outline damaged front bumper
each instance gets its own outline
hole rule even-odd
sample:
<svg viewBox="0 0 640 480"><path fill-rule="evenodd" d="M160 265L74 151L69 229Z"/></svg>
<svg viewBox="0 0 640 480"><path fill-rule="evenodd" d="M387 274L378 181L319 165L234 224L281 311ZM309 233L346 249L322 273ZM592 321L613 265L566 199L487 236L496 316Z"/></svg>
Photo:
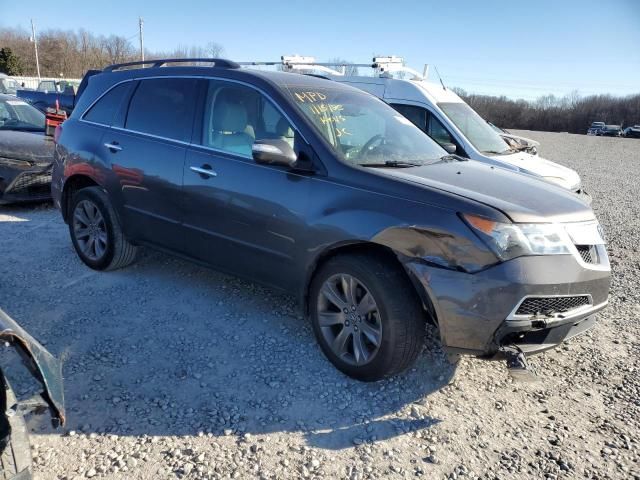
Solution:
<svg viewBox="0 0 640 480"><path fill-rule="evenodd" d="M0 309L0 338L15 347L29 370L44 388L42 393L25 401L19 401L13 405L7 405L7 413L20 414L31 412L40 413L47 408L51 414L54 427L64 424L65 420L64 398L62 374L62 366L60 362L4 312Z"/></svg>
<svg viewBox="0 0 640 480"><path fill-rule="evenodd" d="M0 157L0 204L30 201L39 201L51 199L51 187L52 163L35 163L23 160L17 160Z"/></svg>
<svg viewBox="0 0 640 480"><path fill-rule="evenodd" d="M572 255L519 257L475 273L469 273L439 268L414 259L405 263L405 267L414 279L426 305L431 306L439 328L442 341L448 352L490 357L499 354L504 346L514 346L526 353L536 353L558 345L566 339L583 332L595 324L596 314L606 306L610 282L610 268L604 252L601 264L590 268L581 263Z"/></svg>

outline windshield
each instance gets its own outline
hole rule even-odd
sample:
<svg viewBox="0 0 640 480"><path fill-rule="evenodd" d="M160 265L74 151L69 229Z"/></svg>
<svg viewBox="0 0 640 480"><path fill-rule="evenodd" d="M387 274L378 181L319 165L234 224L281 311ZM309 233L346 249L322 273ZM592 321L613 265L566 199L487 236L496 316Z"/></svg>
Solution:
<svg viewBox="0 0 640 480"><path fill-rule="evenodd" d="M17 100L0 100L0 130L44 131L45 123L45 115L24 101L16 99Z"/></svg>
<svg viewBox="0 0 640 480"><path fill-rule="evenodd" d="M513 152L499 134L481 117L465 103L458 102L438 103L438 105L449 118L457 127L474 147L481 152L492 154L505 154Z"/></svg>
<svg viewBox="0 0 640 480"><path fill-rule="evenodd" d="M293 101L333 148L339 158L348 163L360 165L398 167L429 164L440 160L446 153L443 149L403 116L383 102L367 94L340 88L322 87L322 88L298 85L288 85L284 88Z"/></svg>

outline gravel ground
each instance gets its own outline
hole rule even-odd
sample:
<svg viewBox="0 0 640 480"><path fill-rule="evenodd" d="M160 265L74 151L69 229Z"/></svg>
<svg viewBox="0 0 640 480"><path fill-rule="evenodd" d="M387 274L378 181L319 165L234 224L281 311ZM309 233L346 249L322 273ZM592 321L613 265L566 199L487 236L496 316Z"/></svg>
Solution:
<svg viewBox="0 0 640 480"><path fill-rule="evenodd" d="M382 382L366 385L343 376L324 359L308 324L302 320L291 298L153 251L145 251L139 262L126 270L98 274L83 266L72 249L68 233L58 213L48 205L0 208L0 306L63 359L69 423L63 431L54 431L41 418L30 418L37 479L48 480L92 478L132 479L199 478L505 478L640 478L640 380L638 375L640 351L640 204L637 193L640 170L640 140L620 139L537 132L521 132L541 142L541 155L578 170L594 200L593 205L606 229L614 275L610 304L593 331L531 360L541 378L532 384L513 383L502 364L466 358L451 367L431 333L427 333L425 350L412 371ZM25 394L33 385L16 375L18 391Z"/></svg>

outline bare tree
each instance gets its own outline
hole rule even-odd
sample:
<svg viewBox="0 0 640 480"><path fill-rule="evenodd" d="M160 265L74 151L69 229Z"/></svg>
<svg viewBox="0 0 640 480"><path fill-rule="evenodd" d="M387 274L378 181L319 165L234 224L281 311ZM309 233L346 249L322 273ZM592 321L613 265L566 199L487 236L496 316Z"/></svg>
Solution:
<svg viewBox="0 0 640 480"><path fill-rule="evenodd" d="M563 97L556 97L552 95L545 95L532 102L521 100L514 100L503 97L469 94L463 91L458 90L465 101L485 119L497 125L508 128L553 131L563 131L575 133L584 133L593 121L603 121L609 124L617 124L623 126L640 124L640 94L631 95L623 97L616 97L609 95L597 95L581 97L578 92L574 91Z"/></svg>
<svg viewBox="0 0 640 480"><path fill-rule="evenodd" d="M331 64L341 65L344 69L344 76L358 76L359 72L358 67L354 66L352 62L346 60L338 57L329 59L327 63L333 63Z"/></svg>
<svg viewBox="0 0 640 480"><path fill-rule="evenodd" d="M89 69L99 69L109 64L138 60L138 52L129 39L118 35L98 36L81 29L77 31L51 29L42 31L38 38L39 55L42 76L50 76L81 77ZM0 48L8 47L21 61L25 75L35 76L36 72L35 58L33 44L30 40L30 33L25 30L0 28ZM219 57L223 51L222 46L212 41L205 46L179 46L172 52L159 52L145 51L146 58L189 57Z"/></svg>

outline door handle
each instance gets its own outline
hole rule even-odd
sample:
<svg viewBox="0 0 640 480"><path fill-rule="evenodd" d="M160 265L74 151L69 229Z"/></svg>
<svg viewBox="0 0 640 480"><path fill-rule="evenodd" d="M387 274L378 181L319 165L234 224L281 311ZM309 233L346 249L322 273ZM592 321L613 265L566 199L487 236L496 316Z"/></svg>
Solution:
<svg viewBox="0 0 640 480"><path fill-rule="evenodd" d="M118 142L115 142L115 141L111 143L104 143L104 146L110 150L110 151L115 153L115 152L123 150L121 149L123 148L119 146Z"/></svg>
<svg viewBox="0 0 640 480"><path fill-rule="evenodd" d="M199 174L202 178L215 177L217 176L217 173L213 170L212 169L210 165L206 164L201 167L192 166L191 165L190 170Z"/></svg>

